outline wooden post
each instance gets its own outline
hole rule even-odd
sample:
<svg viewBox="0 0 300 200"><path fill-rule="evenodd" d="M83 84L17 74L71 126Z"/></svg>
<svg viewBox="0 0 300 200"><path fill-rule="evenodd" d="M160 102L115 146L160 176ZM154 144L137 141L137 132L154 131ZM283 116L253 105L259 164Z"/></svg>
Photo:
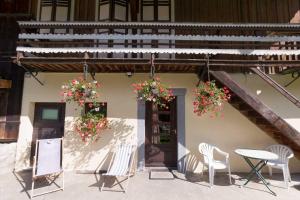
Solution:
<svg viewBox="0 0 300 200"><path fill-rule="evenodd" d="M12 83L11 80L0 79L0 89L7 89L11 88Z"/></svg>

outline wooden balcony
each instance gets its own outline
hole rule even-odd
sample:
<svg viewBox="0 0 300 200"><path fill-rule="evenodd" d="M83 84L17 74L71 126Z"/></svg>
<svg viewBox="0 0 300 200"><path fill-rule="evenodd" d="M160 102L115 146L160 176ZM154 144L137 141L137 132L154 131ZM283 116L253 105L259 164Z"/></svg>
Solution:
<svg viewBox="0 0 300 200"><path fill-rule="evenodd" d="M256 24L178 23L165 23L109 22L19 22L21 31L19 38L17 51L19 52L18 60L26 67L40 71L82 71L82 63L87 63L97 72L107 72L130 71L140 72L147 71L151 54L155 54L158 71L165 72L184 72L193 73L199 71L199 67L206 67L209 59L210 66L216 69L224 69L236 71L252 67L265 67L269 71L274 73L290 67L296 68L300 67L299 58L300 24Z"/></svg>

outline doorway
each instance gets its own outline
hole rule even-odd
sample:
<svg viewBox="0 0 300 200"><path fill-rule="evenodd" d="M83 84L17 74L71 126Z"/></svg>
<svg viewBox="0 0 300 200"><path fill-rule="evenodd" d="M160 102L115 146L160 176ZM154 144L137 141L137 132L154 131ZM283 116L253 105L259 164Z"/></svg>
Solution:
<svg viewBox="0 0 300 200"><path fill-rule="evenodd" d="M36 139L43 139L60 138L64 136L64 132L65 110L65 103L36 103L35 106L34 116L33 131L31 150L31 162L33 159L35 152Z"/></svg>
<svg viewBox="0 0 300 200"><path fill-rule="evenodd" d="M161 107L156 105L151 102L146 102L146 108L145 123L146 127L145 142L145 163L146 167L160 167L177 168L177 105L177 99L175 98L172 102L168 102L166 107Z"/></svg>

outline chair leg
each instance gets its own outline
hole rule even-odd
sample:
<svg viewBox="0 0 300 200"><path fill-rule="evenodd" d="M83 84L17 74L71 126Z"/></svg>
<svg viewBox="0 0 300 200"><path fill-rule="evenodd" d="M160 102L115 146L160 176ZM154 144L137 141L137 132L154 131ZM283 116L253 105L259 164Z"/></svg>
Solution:
<svg viewBox="0 0 300 200"><path fill-rule="evenodd" d="M213 167L209 167L209 179L210 187L212 187L214 183L214 172L215 174L214 169Z"/></svg>
<svg viewBox="0 0 300 200"><path fill-rule="evenodd" d="M288 177L289 182L292 182L291 177L290 171L287 165L287 169Z"/></svg>
<svg viewBox="0 0 300 200"><path fill-rule="evenodd" d="M63 178L62 183L62 190L64 190L64 184L65 186L64 179L64 170L62 173L62 180Z"/></svg>
<svg viewBox="0 0 300 200"><path fill-rule="evenodd" d="M100 190L102 193L103 189L105 182L106 176L103 176L103 180Z"/></svg>
<svg viewBox="0 0 300 200"><path fill-rule="evenodd" d="M268 166L269 172L269 176L272 177L272 167L270 166Z"/></svg>
<svg viewBox="0 0 300 200"><path fill-rule="evenodd" d="M203 162L202 167L202 174L201 172L202 176L202 178L204 174L204 170L205 166Z"/></svg>
<svg viewBox="0 0 300 200"><path fill-rule="evenodd" d="M231 169L229 163L228 165L228 169L229 175L228 173L229 177L229 183L232 184L231 175Z"/></svg>
<svg viewBox="0 0 300 200"><path fill-rule="evenodd" d="M282 168L283 172L284 181L286 188L289 188L289 182L288 178L289 180L288 172L286 166L285 166Z"/></svg>
<svg viewBox="0 0 300 200"><path fill-rule="evenodd" d="M34 183L35 181L33 177L32 182L31 194L30 198L32 199L34 194Z"/></svg>
<svg viewBox="0 0 300 200"><path fill-rule="evenodd" d="M126 185L124 189L124 192L125 194L129 186L129 183L130 175L126 178L127 180L125 181L127 181Z"/></svg>

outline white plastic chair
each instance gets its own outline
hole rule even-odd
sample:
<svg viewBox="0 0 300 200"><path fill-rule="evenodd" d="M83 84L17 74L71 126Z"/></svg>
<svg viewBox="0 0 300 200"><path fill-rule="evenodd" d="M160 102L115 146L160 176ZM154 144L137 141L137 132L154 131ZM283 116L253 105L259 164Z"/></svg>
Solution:
<svg viewBox="0 0 300 200"><path fill-rule="evenodd" d="M104 180L102 183L101 190L102 192L105 182L105 177L107 176L116 177L116 180L124 192L126 192L126 188L128 187L129 181L130 176L133 175L132 170L133 165L135 156L136 149L136 145L130 144L122 144L118 145L109 166L107 173L103 174L104 178ZM117 178L118 177L125 177L125 180L127 180L127 184L125 188L124 189Z"/></svg>
<svg viewBox="0 0 300 200"><path fill-rule="evenodd" d="M209 175L209 179L210 187L212 187L214 183L214 180L215 170L219 170L228 168L229 178L229 183L232 184L231 179L231 173L229 161L229 154L220 150L220 149L212 145L205 143L201 143L199 146L199 152L203 155L204 159L202 174L205 166L208 166ZM218 153L224 156L225 156L225 161L221 161L217 160L214 159L214 150Z"/></svg>
<svg viewBox="0 0 300 200"><path fill-rule="evenodd" d="M291 177L288 165L289 163L289 158L290 160L293 156L294 157L293 151L288 147L284 145L272 145L266 148L266 150L267 150L274 153L278 155L278 160L274 161L269 161L267 164L269 171L270 176L272 176L272 168L281 169L283 172L284 182L286 187L288 188L289 186L289 182L291 182Z"/></svg>

